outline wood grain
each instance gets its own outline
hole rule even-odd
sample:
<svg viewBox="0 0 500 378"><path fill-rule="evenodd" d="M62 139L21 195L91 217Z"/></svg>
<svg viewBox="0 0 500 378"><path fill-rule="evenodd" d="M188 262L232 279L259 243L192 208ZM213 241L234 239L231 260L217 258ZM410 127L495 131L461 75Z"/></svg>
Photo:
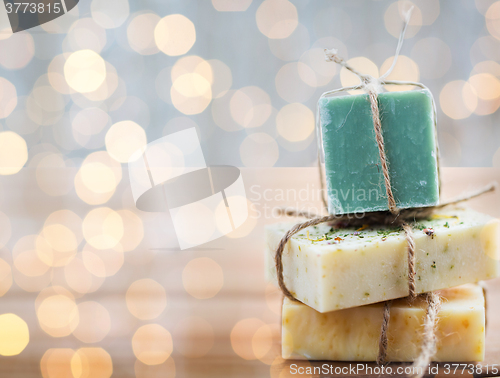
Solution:
<svg viewBox="0 0 500 378"><path fill-rule="evenodd" d="M0 377L42 377L40 366L42 357L49 348L64 348L101 347L109 353L113 362L113 377L186 377L190 378L207 377L268 377L272 378L345 376L345 374L291 374L291 363L320 368L322 362L283 361L280 357L280 312L281 296L278 290L264 281L263 242L263 228L265 224L281 221L272 215L272 208L286 206L319 209L321 204L317 195L310 195L319 186L315 168L274 168L270 169L242 169L248 199L252 202L252 219L242 226L252 230L245 236L219 239L193 250L179 251L168 214L144 213L135 210L128 187L126 173L116 193L105 206L115 209L129 209L139 215L143 221L145 234L144 239L136 250L125 253L124 264L116 274L107 278L96 292L85 294L74 293L77 302L94 301L104 306L110 315L111 325L108 333L102 341L87 345L72 335L59 338L51 337L40 328L35 309L35 300L39 291L30 292L21 288L23 277L13 268L14 284L0 300L0 313L14 313L25 319L30 331L30 342L21 354L11 357L0 357ZM0 258L13 265L12 250L17 240L22 236L39 232L47 216L53 211L65 208L71 210L83 218L94 207L83 203L74 192L63 198L50 198L36 188L35 173L29 169L11 177L0 177L0 208L11 220L12 234L8 245L0 250ZM137 328L150 323L159 324L170 332L173 342L173 352L167 361L161 365L148 367L137 361L132 348L132 338ZM125 297L128 288L135 281L144 278L152 278L164 287L167 295L167 307L158 318L148 320L140 320L134 317L127 308ZM222 268L224 283L221 290L212 298L198 299L188 294L183 284L183 269L190 260L205 256L215 261ZM500 170L491 168L444 168L443 173L443 196L450 198L465 191L475 189L493 180L500 181ZM500 364L500 279L488 282L488 317L485 365ZM178 327L188 317L200 317L210 324L214 336L199 338ZM470 201L469 207L500 217L500 192ZM258 337L252 332L231 335L236 324L245 319L253 319L264 327ZM55 268L47 284L68 287L62 268ZM197 358L188 357L190 345L193 349L208 342L212 345L207 353ZM441 365L437 376L471 376L467 374L446 375ZM334 367L347 367L350 363L328 362ZM500 376L490 372L473 375L477 377ZM382 376L377 374L360 374L361 377ZM244 350L244 359L235 350ZM69 375L52 375L51 377L65 377ZM395 369L402 364L390 364Z"/></svg>

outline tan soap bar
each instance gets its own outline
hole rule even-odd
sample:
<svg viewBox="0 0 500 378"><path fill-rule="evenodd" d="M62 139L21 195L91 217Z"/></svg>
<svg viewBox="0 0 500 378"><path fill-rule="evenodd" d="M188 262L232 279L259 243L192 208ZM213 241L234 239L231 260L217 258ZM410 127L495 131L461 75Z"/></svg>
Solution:
<svg viewBox="0 0 500 378"><path fill-rule="evenodd" d="M325 224L303 230L288 242L283 254L284 282L297 299L320 312L324 312L364 305L407 296L409 292L407 241L401 228L367 227L361 230L353 228L333 228ZM418 293L427 292L493 278L499 276L499 221L489 216L467 209L455 209L440 212L431 219L414 224L414 238L416 246L416 288ZM293 223L268 225L266 232L267 246L266 270L268 278L276 283L274 255L280 240Z"/></svg>
<svg viewBox="0 0 500 378"><path fill-rule="evenodd" d="M321 313L299 302L293 302L285 298L282 311L282 358L318 360L358 361L373 361L377 359L384 305L380 303L325 313ZM484 360L485 346L485 301L482 288L474 283L438 291L443 299L435 332L437 340L437 351L433 361L450 361L459 362ZM422 338L423 324L427 306L426 300L419 297L411 306L406 298L393 301L388 330L388 342L387 361L412 361L419 355Z"/></svg>

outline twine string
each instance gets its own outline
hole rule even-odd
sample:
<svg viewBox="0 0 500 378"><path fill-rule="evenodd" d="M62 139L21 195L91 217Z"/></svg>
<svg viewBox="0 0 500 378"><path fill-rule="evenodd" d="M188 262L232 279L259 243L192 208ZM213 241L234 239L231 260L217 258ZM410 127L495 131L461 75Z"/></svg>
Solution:
<svg viewBox="0 0 500 378"><path fill-rule="evenodd" d="M394 214L398 214L399 213L394 196L392 191L392 187L389 174L389 170L387 158L385 151L384 139L383 138L378 103L378 98L377 94L373 88L368 89L368 94L370 101L372 115L375 132L376 141L379 152L379 156L381 163L382 171L385 185L389 211Z"/></svg>
<svg viewBox="0 0 500 378"><path fill-rule="evenodd" d="M275 257L275 264L276 268L278 285L285 296L292 301L298 301L291 293L286 286L285 281L283 267L283 256L286 245L293 236L307 227L315 226L319 224L331 222L331 227L336 227L340 225L353 226L360 226L365 224L374 225L384 224L380 220L388 217L392 223L404 227L405 223L407 227L411 232L411 227L406 223L427 218L431 215L430 209L434 210L464 202L490 192L494 191L497 187L497 183L491 183L481 189L445 202L437 206L430 208L426 208L403 209L400 213L397 218L392 217L391 213L387 212L381 212L367 213L362 217L357 217L357 214L348 214L340 216L333 214L322 216L290 208L282 209L277 209L277 214L294 217L303 217L309 219L295 225L289 230L285 234L280 241L276 250ZM412 247L413 254L412 258L414 271L415 244ZM409 274L414 274L409 269Z"/></svg>
<svg viewBox="0 0 500 378"><path fill-rule="evenodd" d="M338 50L334 49L324 49L326 61L337 63L357 76L360 80L359 85L348 87L344 87L325 92L320 96L320 100L325 97L329 97L337 93L361 89L365 91L369 96L372 112L372 116L375 129L375 134L380 157L386 190L389 212L396 214L398 212L392 191L385 153L383 149L383 138L381 130L380 121L377 98L377 94L381 91L382 86L387 85L406 85L418 87L428 91L428 88L423 84L418 82L410 81L384 80L391 74L395 67L404 42L404 37L411 18L414 7L413 5L403 14L404 18L403 28L400 33L393 61L388 70L379 78L375 78L370 75L364 74L348 64L345 60L338 55ZM431 101L433 110L434 130L436 143L435 147L437 166L437 170L439 185L439 192L441 189L441 182L439 158L439 147L437 141L437 115L436 104L432 96ZM316 124L318 132L319 138L321 138L320 125L320 114L318 105L317 110ZM326 204L327 202L324 195L321 200ZM377 132L377 128L380 128L380 132ZM320 170L321 172L321 163L319 163ZM387 169L383 169L385 164Z"/></svg>
<svg viewBox="0 0 500 378"><path fill-rule="evenodd" d="M409 298L411 302L417 297L416 289L415 274L416 276L415 263L415 240L414 242L412 227L408 223L404 222L402 226L404 230L407 244L408 256L408 271L409 293Z"/></svg>
<svg viewBox="0 0 500 378"><path fill-rule="evenodd" d="M348 65L345 60L338 57L336 52L325 52L326 59L331 61L338 62L344 67L357 75L360 79L360 83L367 94L370 102L372 118L374 127L376 143L379 151L379 155L386 192L388 208L391 214L398 216L400 211L397 207L392 188L389 172L389 168L382 131L378 101L378 93L385 78L389 76L395 66L403 44L404 36L410 20L413 7L411 7L405 16L405 20L403 24L403 28L399 36L397 47L393 61L389 69L380 78L376 79L370 76L361 74ZM404 230L407 243L407 247L409 298L411 302L416 299L415 264L415 243L411 226L407 223L403 221L401 225ZM386 303L384 310L384 315L379 344L379 351L377 362L381 365L385 360L388 342L387 337L387 332L390 315L390 306ZM435 105L433 100L434 118L434 127L436 135L436 122ZM438 159L437 141L436 143L436 159ZM439 166L439 160L436 165ZM395 85L402 85L398 83Z"/></svg>
<svg viewBox="0 0 500 378"><path fill-rule="evenodd" d="M317 217L310 219L307 221L297 224L287 231L280 241L276 252L275 259L275 263L278 281L278 284L282 292L286 297L292 301L299 302L292 294L287 287L284 281L283 269L283 265L282 261L284 249L288 242L295 234L308 227L317 225L323 223L332 221L335 219L335 215L326 215L328 216Z"/></svg>
<svg viewBox="0 0 500 378"><path fill-rule="evenodd" d="M306 228L327 222L332 222L334 226L347 221L350 225L361 224L397 224L404 230L408 253L408 270L409 298L412 302L417 296L415 278L415 242L413 236L412 228L408 222L429 217L436 210L445 206L465 201L496 189L496 183L490 184L479 191L436 206L407 209L398 209L392 190L389 173L389 165L387 160L382 132L378 102L378 94L383 85L410 85L427 89L421 82L385 80L395 67L404 39L404 35L408 26L413 7L406 13L403 28L400 34L396 51L392 64L388 71L378 79L361 73L351 66L342 58L337 55L337 50L325 50L326 60L337 63L353 73L360 79L360 83L355 86L340 88L323 93L319 98L328 97L340 92L361 89L367 93L370 103L375 134L386 190L389 211L364 214L360 217L355 214L347 214L339 217L334 214L323 216L315 216L309 213L288 209L282 213L291 216L304 216L311 219L297 224L287 231L280 241L276 251L275 260L278 284L284 295L292 301L298 301L289 290L284 281L283 264L283 252L289 240L297 233ZM436 351L436 337L434 331L440 307L440 296L434 292L426 294L428 304L424 321L424 328L423 341L419 355L411 366L424 369L431 360ZM390 310L392 301L386 301L384 307L377 362L382 365L386 359L388 344L387 334L390 318ZM436 105L434 100L431 96L433 109L434 129L436 136L436 143L435 147L439 188L441 183L439 157L439 151L437 141L437 128ZM318 156L318 163L323 204L327 209L327 201L325 197L325 188L320 156ZM320 114L318 105L317 112L317 130L320 130ZM418 374L413 378L422 378ZM318 135L321 140L321 131Z"/></svg>
<svg viewBox="0 0 500 378"><path fill-rule="evenodd" d="M309 220L297 224L287 231L280 241L277 248L275 258L278 284L283 294L291 301L299 302L288 289L285 283L283 268L283 255L286 245L293 236L305 228L328 222L334 227L340 224L355 226L366 224L380 224L379 220L385 216L383 214L367 217L358 218L355 213L339 216L333 214L322 216L287 208L289 209L278 209L278 214L283 215L305 217ZM415 244L412 235L412 228L407 222L428 218L431 214L430 209L434 210L464 202L496 190L498 183L490 183L482 189L456 198L431 208L427 208L405 209L393 221L403 227L408 245L408 262L409 296L410 300L416 297L415 280ZM435 341L434 332L435 322L439 308L439 297L436 293L424 294L431 295L427 309L424 325L424 342L422 346L422 351L412 366L427 366L435 352ZM381 331L379 342L379 352L376 363L382 364L385 362L388 342L387 334L390 317L390 301L385 302ZM391 219L391 213L385 212L386 219ZM413 378L421 378L420 375Z"/></svg>
<svg viewBox="0 0 500 378"><path fill-rule="evenodd" d="M438 314L441 307L441 297L435 292L426 293L427 306L426 313L424 320L423 341L422 340L421 350L417 358L412 365L413 369L412 370L418 372L410 377L415 378L422 378L426 369L436 352L436 341L435 328L438 318Z"/></svg>
<svg viewBox="0 0 500 378"><path fill-rule="evenodd" d="M392 63L388 71L380 77L380 81L384 79L392 72L395 67L404 41L404 37L411 18L412 13L415 6L411 6L404 14L404 19L403 28L401 32L400 33L398 41L394 58Z"/></svg>
<svg viewBox="0 0 500 378"><path fill-rule="evenodd" d="M380 335L379 342L379 348L377 360L376 359L377 364L382 365L385 363L387 354L388 344L387 332L389 324L390 316L390 308L393 302L389 300L390 301L385 301L384 305L383 316Z"/></svg>
<svg viewBox="0 0 500 378"><path fill-rule="evenodd" d="M490 192L494 192L498 187L497 182L492 182L479 189L459 196L451 200L445 201L438 205L431 207L416 208L406 209L402 209L397 217L393 216L387 212L378 212L366 213L361 217L354 213L339 215L331 214L332 220L336 222L332 225L344 223L354 227L366 224L373 225L377 224L388 225L402 225L402 222L410 222L428 218L436 211L445 207L459 204L483 195ZM311 219L321 217L320 215L291 208L277 208L277 215L281 215L293 217L301 217ZM389 222L383 222L388 216ZM329 222L330 220L325 221Z"/></svg>
<svg viewBox="0 0 500 378"><path fill-rule="evenodd" d="M410 302L413 302L417 298L415 276L416 272L415 267L415 240L414 242L412 227L407 223L403 221L402 226L404 230L407 244L408 256L408 266L409 298ZM390 316L390 306L393 301L386 301L384 307L383 317L379 342L379 350L377 360L377 364L382 365L386 362L388 343L388 331ZM434 328L434 323L432 323L432 331ZM435 354L433 353L430 358Z"/></svg>
<svg viewBox="0 0 500 378"><path fill-rule="evenodd" d="M436 340L435 329L441 305L441 297L435 292L424 294L427 304L423 327L423 339L420 352L417 358L412 365L412 371L416 372L409 377L414 378L422 378L427 367L436 352ZM377 364L382 365L386 362L388 343L387 333L390 319L390 309L393 301L386 301L384 304L383 316L379 344L379 350L377 360Z"/></svg>
<svg viewBox="0 0 500 378"><path fill-rule="evenodd" d="M320 195L322 202L324 208L327 209L328 207L327 201L325 195L325 180L323 176L323 171L321 165L321 160L319 154L319 150L318 153L318 166L319 172L320 188L321 192Z"/></svg>

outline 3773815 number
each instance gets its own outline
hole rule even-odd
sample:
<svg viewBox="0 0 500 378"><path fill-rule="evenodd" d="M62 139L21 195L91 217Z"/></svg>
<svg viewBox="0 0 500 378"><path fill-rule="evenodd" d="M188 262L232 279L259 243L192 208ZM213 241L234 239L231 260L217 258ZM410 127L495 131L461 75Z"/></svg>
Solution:
<svg viewBox="0 0 500 378"><path fill-rule="evenodd" d="M454 375L458 373L463 374L467 372L473 375L478 374L484 374L489 375L490 373L494 375L498 375L500 364L489 364L485 365L477 364L469 364L463 363L464 364L455 363L452 364L443 364L444 372L446 375L450 374Z"/></svg>
<svg viewBox="0 0 500 378"><path fill-rule="evenodd" d="M7 13L39 13L37 14L44 13L61 13L62 11L60 4L56 2L56 3L52 4L49 2L45 3L39 2L41 3L20 2L8 3L7 1L6 5Z"/></svg>

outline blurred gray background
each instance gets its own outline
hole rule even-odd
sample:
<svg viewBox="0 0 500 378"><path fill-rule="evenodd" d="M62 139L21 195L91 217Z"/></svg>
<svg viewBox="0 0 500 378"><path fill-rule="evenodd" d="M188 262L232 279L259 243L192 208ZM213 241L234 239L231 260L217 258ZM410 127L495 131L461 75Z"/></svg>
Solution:
<svg viewBox="0 0 500 378"><path fill-rule="evenodd" d="M437 102L439 135L443 166L500 166L500 131L498 126L500 99L500 2L489 0L342 1L306 0L171 0L167 1L81 0L77 7L59 19L25 32L11 34L3 5L0 20L0 69L2 98L0 102L0 128L18 133L27 143L29 164L38 154L55 154L68 165L77 166L92 152L105 150L122 164L131 150L144 143L143 128L149 142L174 131L196 124L207 163L243 166L309 166L315 163L317 150L313 128L316 102L323 91L340 87L348 81L334 64L323 62L322 48L338 48L341 55L366 72L377 74L386 70L394 53L404 10L415 6L400 60L391 78L421 81L431 89ZM77 61L97 59L89 50L100 54L106 66L104 73L98 67L87 76L78 77L70 65ZM112 125L125 121L110 132Z"/></svg>

